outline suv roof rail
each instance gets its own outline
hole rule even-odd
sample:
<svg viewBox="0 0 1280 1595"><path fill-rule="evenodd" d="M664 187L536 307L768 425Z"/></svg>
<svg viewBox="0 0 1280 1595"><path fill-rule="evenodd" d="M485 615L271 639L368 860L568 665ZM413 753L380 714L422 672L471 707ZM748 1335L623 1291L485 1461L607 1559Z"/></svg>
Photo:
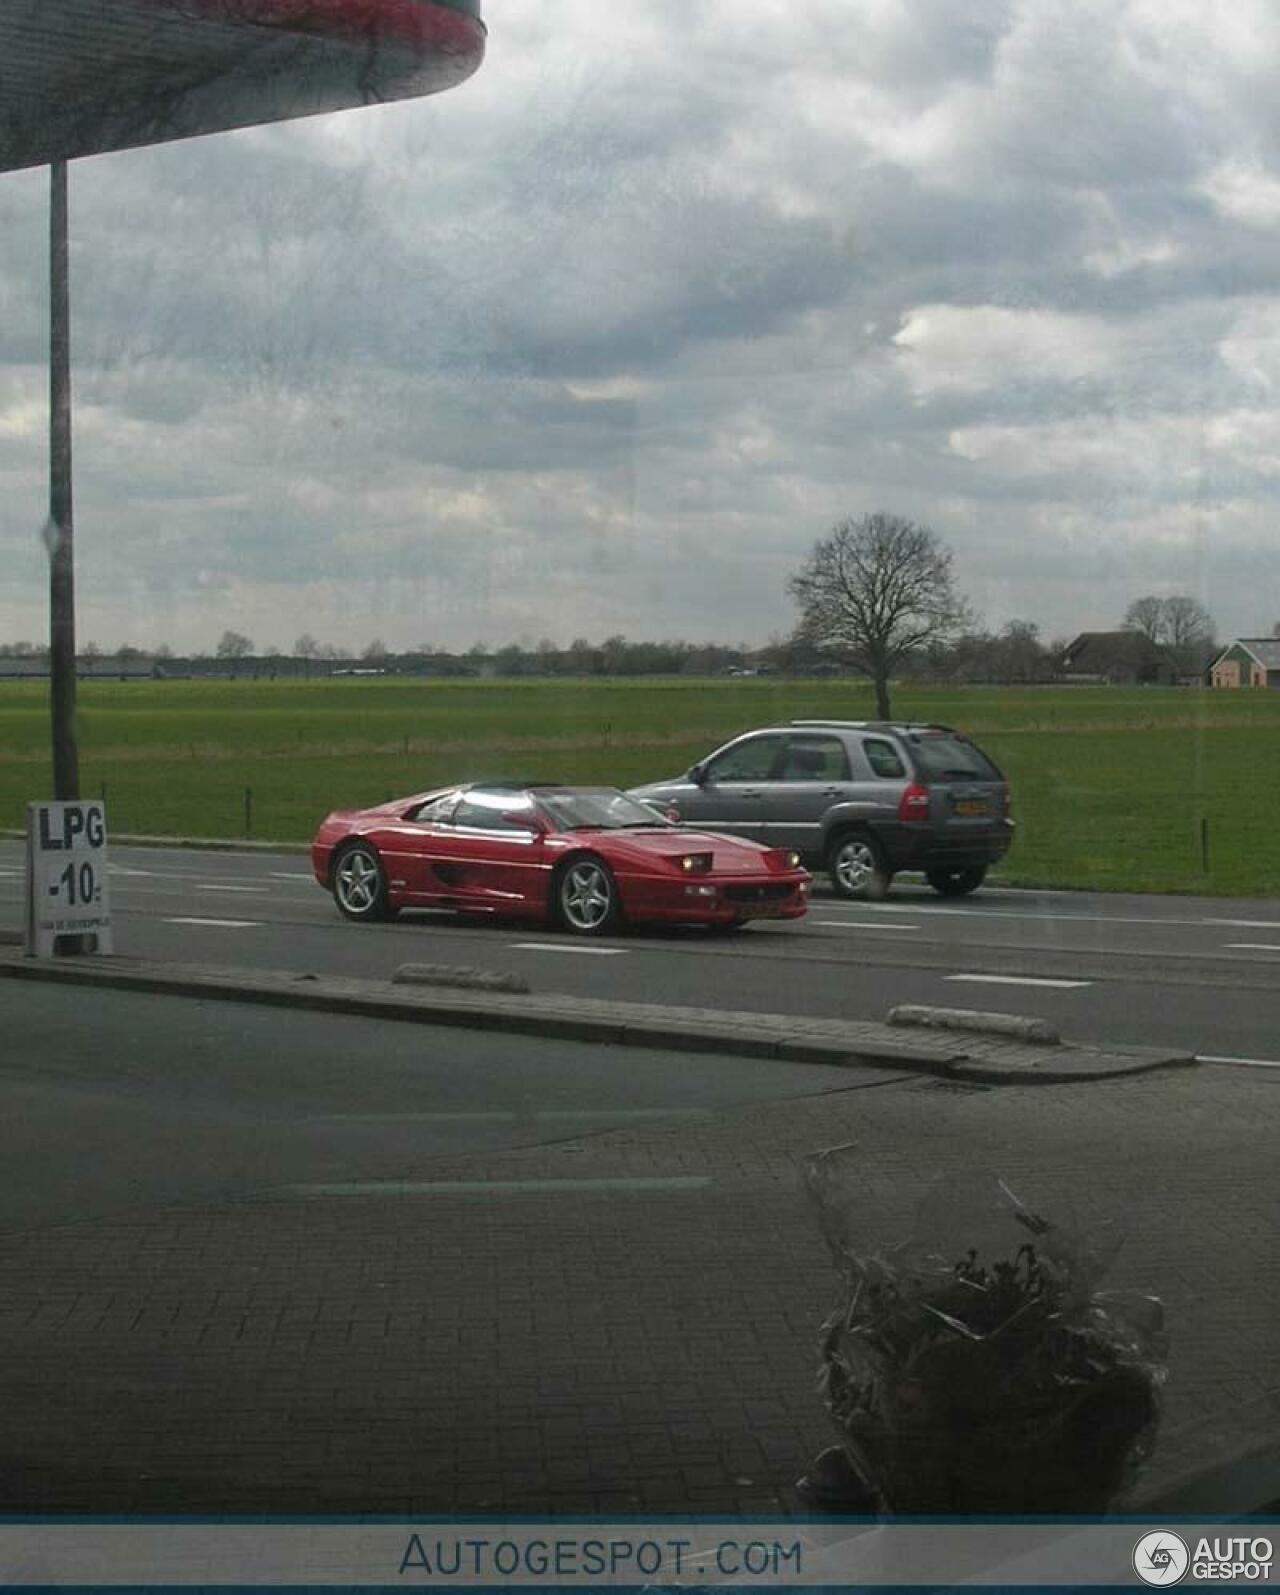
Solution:
<svg viewBox="0 0 1280 1595"><path fill-rule="evenodd" d="M795 727L825 727L893 732L939 732L954 735L964 735L948 724L937 722L924 722L864 720L849 720L833 718L815 719L791 719L788 724Z"/></svg>
<svg viewBox="0 0 1280 1595"><path fill-rule="evenodd" d="M792 726L805 727L816 727L823 726L843 728L860 728L880 724L875 722L848 720L828 717L817 719L793 719L787 723Z"/></svg>

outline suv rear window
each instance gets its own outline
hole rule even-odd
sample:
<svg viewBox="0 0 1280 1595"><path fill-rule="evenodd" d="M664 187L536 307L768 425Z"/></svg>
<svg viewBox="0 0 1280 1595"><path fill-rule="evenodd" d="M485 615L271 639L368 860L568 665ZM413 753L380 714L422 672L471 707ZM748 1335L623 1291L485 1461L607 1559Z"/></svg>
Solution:
<svg viewBox="0 0 1280 1595"><path fill-rule="evenodd" d="M924 776L939 780L960 780L999 781L1002 777L997 769L975 745L957 736L935 733L912 734L909 738L918 768Z"/></svg>

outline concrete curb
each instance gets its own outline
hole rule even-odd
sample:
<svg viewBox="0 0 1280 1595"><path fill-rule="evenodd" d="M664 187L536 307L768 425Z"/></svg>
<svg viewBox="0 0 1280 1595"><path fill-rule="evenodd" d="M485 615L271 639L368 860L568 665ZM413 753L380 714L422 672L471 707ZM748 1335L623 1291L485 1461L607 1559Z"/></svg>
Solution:
<svg viewBox="0 0 1280 1595"><path fill-rule="evenodd" d="M880 1066L975 1084L1059 1084L1110 1078L1195 1063L1193 1055L1156 1049L1130 1050L1064 1046L1052 1049L986 1036L963 1042L946 1034L909 1041L887 1025L871 1022L810 1019L789 1015L673 1007L562 996L408 986L338 977L164 963L120 956L96 956L46 961L0 947L0 977L208 999L213 998L339 1014L633 1046L709 1052L847 1067Z"/></svg>
<svg viewBox="0 0 1280 1595"><path fill-rule="evenodd" d="M1041 1045L1060 1045L1061 1038L1056 1028L1041 1018L1001 1013L910 1004L893 1007L886 1017L890 1026L909 1026L995 1035Z"/></svg>
<svg viewBox="0 0 1280 1595"><path fill-rule="evenodd" d="M513 973L459 965L428 964L422 965L407 964L399 966L391 978L392 985L439 986L452 988L527 994L531 991L530 982Z"/></svg>

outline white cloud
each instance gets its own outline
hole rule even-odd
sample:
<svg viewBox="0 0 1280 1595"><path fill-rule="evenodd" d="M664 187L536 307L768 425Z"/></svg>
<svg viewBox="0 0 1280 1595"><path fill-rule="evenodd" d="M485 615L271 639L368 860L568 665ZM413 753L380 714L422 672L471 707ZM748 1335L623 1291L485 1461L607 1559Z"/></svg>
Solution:
<svg viewBox="0 0 1280 1595"><path fill-rule="evenodd" d="M912 392L920 399L948 391L978 394L1023 383L1049 387L1071 383L1106 371L1114 359L1116 332L1099 318L1038 310L1011 309L993 305L966 306L934 304L911 308L893 342L900 352L900 364Z"/></svg>
<svg viewBox="0 0 1280 1595"><path fill-rule="evenodd" d="M1214 168L1200 186L1215 207L1229 220L1254 228L1270 230L1280 225L1280 175L1275 175L1256 164L1245 164L1239 161L1229 161Z"/></svg>
<svg viewBox="0 0 1280 1595"><path fill-rule="evenodd" d="M1223 627L1240 624L1273 544L1279 371L1280 17L1268 0L1212 8L1191 0L830 0L645 0L605 9L597 0L492 0L488 61L471 83L440 97L85 162L72 171L79 518L85 623L103 644L152 632L154 616L209 644L229 625L286 643L306 628L340 643L505 640L516 633L763 636L790 623L785 577L835 517L883 505L937 526L982 609L1038 617L1046 633L1115 618L1058 550L1084 549L1109 584L1183 582L1190 538L1216 573ZM37 173L0 177L0 638L42 634L47 574L36 536L44 510L45 184Z"/></svg>

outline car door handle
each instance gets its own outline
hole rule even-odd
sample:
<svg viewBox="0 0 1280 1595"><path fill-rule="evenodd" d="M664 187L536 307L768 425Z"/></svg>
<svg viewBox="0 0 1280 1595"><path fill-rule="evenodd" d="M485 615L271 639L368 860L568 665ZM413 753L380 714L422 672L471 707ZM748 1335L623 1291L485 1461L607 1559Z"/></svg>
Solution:
<svg viewBox="0 0 1280 1595"><path fill-rule="evenodd" d="M744 798L754 798L758 799L761 795L760 789L743 789L739 795Z"/></svg>
<svg viewBox="0 0 1280 1595"><path fill-rule="evenodd" d="M845 795L844 788L837 786L829 786L823 790L822 796L833 797L841 797Z"/></svg>

